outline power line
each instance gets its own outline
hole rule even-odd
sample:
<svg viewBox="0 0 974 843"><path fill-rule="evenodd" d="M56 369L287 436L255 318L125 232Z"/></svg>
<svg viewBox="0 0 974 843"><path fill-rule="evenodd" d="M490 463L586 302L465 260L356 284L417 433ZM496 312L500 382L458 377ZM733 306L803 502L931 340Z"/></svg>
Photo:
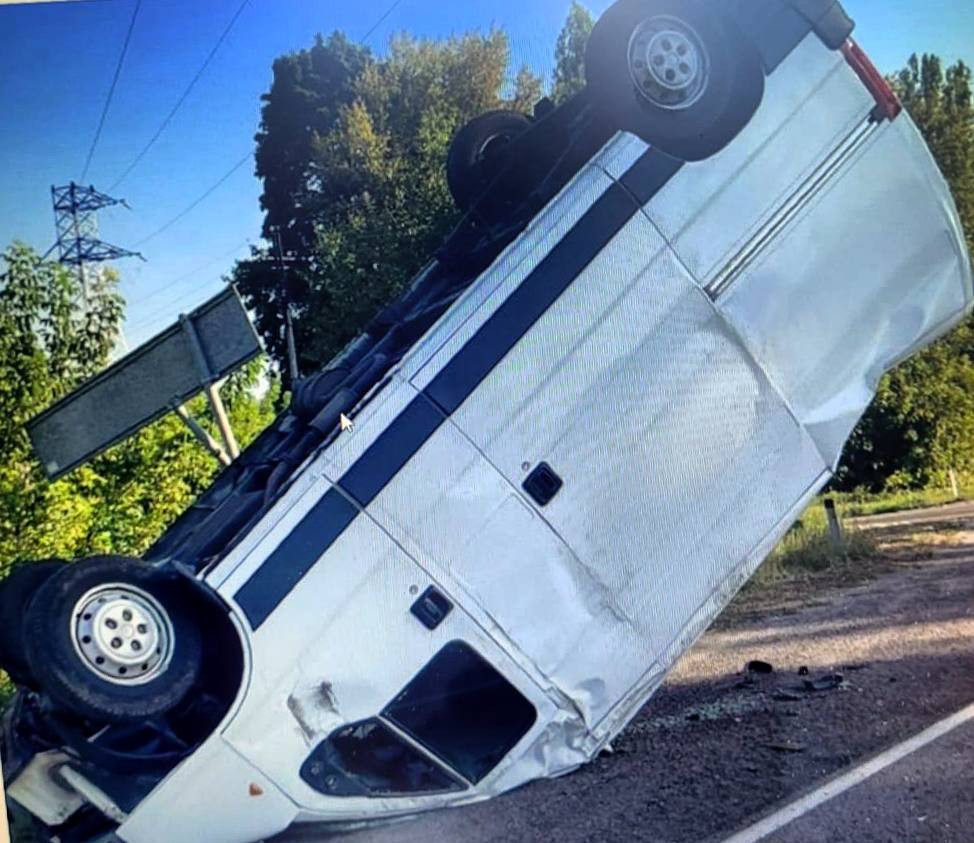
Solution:
<svg viewBox="0 0 974 843"><path fill-rule="evenodd" d="M175 104L152 136L127 168L111 186L108 192L112 191L125 180L138 165L169 125L217 53L250 0L242 0L229 22L222 32L199 68Z"/></svg>
<svg viewBox="0 0 974 843"><path fill-rule="evenodd" d="M158 317L171 311L173 305L203 293L202 301L209 297L211 288L215 291L218 287L222 287L225 283L222 278L200 287L188 291L166 302L162 307L156 308L136 321L126 325L130 331L136 331L157 321ZM127 306L144 303L171 288L179 282L196 274L216 262L237 252L242 248L250 244L249 238L232 248L170 282L162 288L141 299L127 303Z"/></svg>
<svg viewBox="0 0 974 843"><path fill-rule="evenodd" d="M151 325L158 321L158 317L171 312L172 306L195 297L201 296L204 301L219 290L227 285L221 278L200 288L189 291L168 301L163 307L155 309L147 315L130 324L126 323L126 327L129 333L136 333L144 327Z"/></svg>
<svg viewBox="0 0 974 843"><path fill-rule="evenodd" d="M113 77L99 121L95 134L88 152L80 180L81 182L85 181L95 150L99 141L115 91L134 28L135 23L140 9L142 0L136 0L135 6L117 63Z"/></svg>
<svg viewBox="0 0 974 843"><path fill-rule="evenodd" d="M206 191L175 216L135 244L137 248L167 230L194 209L210 195L252 157L253 153L249 152L238 161ZM392 13L402 2L402 0L394 0L385 11L369 29L361 39L363 44ZM205 67L245 6L248 0L244 0L241 4L227 28L221 36L213 50L204 63ZM119 180L120 181L133 169L135 164L145 151L143 151ZM180 101L184 100L187 89ZM146 148L152 144L154 138ZM156 136L161 133L161 128ZM171 119L171 113L167 120Z"/></svg>
<svg viewBox="0 0 974 843"><path fill-rule="evenodd" d="M128 176L169 123L215 54L249 1L243 0L228 25L181 97L152 138L112 187L117 185ZM158 228L134 244L136 248L163 233L182 219L207 198L252 157L253 153L249 152L238 161L222 176L202 194L185 208ZM393 0L386 10L366 32L360 41L363 45L400 4L403 0Z"/></svg>
<svg viewBox="0 0 974 843"><path fill-rule="evenodd" d="M201 195L168 221L136 243L134 247L140 246L167 230L188 214L207 198L238 170L246 163L253 158L253 153L249 151Z"/></svg>
<svg viewBox="0 0 974 843"><path fill-rule="evenodd" d="M363 45L376 30L391 14L400 4L403 0L395 0L366 33L360 40Z"/></svg>
<svg viewBox="0 0 974 843"><path fill-rule="evenodd" d="M215 256L191 270L175 278L143 297L127 302L128 306L143 304L155 298L174 287L183 281L196 275L224 258L234 255L250 243L249 237L232 248Z"/></svg>

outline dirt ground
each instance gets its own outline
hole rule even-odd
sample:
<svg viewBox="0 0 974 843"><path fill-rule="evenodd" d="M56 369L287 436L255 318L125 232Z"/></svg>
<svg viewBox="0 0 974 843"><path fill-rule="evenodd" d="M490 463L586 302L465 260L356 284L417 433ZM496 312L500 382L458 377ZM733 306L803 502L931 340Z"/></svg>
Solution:
<svg viewBox="0 0 974 843"><path fill-rule="evenodd" d="M665 684L614 743L614 752L561 779L537 782L487 803L425 815L410 822L327 838L355 843L408 843L433 839L467 843L621 841L718 841L779 804L828 777L918 731L974 699L974 520L881 527L882 559L743 593L709 633L678 663ZM750 660L766 661L773 668L768 674L744 670ZM310 830L289 833L287 839L321 840L325 837ZM942 833L927 838L921 827L915 840L961 840ZM847 839L833 829L829 840ZM974 793L968 815L974 820Z"/></svg>

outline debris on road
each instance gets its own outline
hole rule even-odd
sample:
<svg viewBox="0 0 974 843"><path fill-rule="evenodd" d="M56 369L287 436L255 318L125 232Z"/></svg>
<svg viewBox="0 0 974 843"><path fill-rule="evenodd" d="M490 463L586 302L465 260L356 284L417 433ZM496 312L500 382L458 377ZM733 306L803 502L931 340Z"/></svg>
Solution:
<svg viewBox="0 0 974 843"><path fill-rule="evenodd" d="M802 744L791 743L787 742L779 742L777 743L770 743L762 744L765 748L784 753L800 753L805 751L806 746Z"/></svg>
<svg viewBox="0 0 974 843"><path fill-rule="evenodd" d="M751 660L746 663L745 667L745 671L749 673L753 673L768 674L774 671L772 664L766 661L760 660Z"/></svg>
<svg viewBox="0 0 974 843"><path fill-rule="evenodd" d="M804 689L810 691L821 691L830 690L842 687L845 683L844 676L840 673L828 673L820 676L814 679L805 679L803 685Z"/></svg>

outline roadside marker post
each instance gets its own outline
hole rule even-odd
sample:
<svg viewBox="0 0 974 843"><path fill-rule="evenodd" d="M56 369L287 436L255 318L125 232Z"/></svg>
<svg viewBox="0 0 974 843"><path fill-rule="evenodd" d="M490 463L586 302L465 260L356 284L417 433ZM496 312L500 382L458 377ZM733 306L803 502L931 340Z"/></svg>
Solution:
<svg viewBox="0 0 974 843"><path fill-rule="evenodd" d="M824 501L824 506L828 523L829 537L833 550L843 555L845 555L847 549L841 524L837 515L835 505L834 499L827 497Z"/></svg>

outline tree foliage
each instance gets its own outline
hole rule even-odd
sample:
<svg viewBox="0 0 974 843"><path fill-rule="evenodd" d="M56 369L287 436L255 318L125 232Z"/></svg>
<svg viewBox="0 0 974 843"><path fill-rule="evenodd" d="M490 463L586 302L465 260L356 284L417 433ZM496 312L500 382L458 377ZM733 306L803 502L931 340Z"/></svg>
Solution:
<svg viewBox="0 0 974 843"><path fill-rule="evenodd" d="M111 270L100 274L90 289L87 309L79 307L80 288L72 272L58 264L42 260L23 244L14 244L2 255L7 269L0 290L0 575L12 562L56 556L68 558L99 553L139 554L188 506L215 473L216 463L195 441L179 419L171 414L53 484L47 480L31 450L25 426L31 418L105 366L118 337L123 303L117 291L117 278ZM253 365L224 390L235 430L242 441L251 441L270 419L272 394L256 401L251 389L259 369ZM210 423L202 398L190 406L204 424Z"/></svg>
<svg viewBox="0 0 974 843"><path fill-rule="evenodd" d="M234 274L236 283L247 300L269 353L277 360L286 360L285 327L286 308L306 302L307 292L319 270L315 260L317 237L314 218L305 200L320 193L320 185L314 182L309 166L318 137L333 130L343 109L355 101L355 82L373 59L368 49L350 42L343 34L335 32L327 39L318 36L311 48L279 57L273 64L273 80L269 92L263 95L262 120L256 139L256 173L263 183L260 205L265 214L262 233L270 246L252 249L251 257L237 265ZM277 238L283 253L298 259L284 264L277 259ZM299 349L307 347L299 325Z"/></svg>
<svg viewBox="0 0 974 843"><path fill-rule="evenodd" d="M882 380L876 399L851 437L837 479L842 488L864 487L872 491L942 483L949 469L974 472L974 327L969 320L932 346L899 366ZM974 250L974 114L970 69L960 61L944 71L940 59L933 55L913 56L892 81L905 107L920 129L953 193L969 247Z"/></svg>
<svg viewBox="0 0 974 843"><path fill-rule="evenodd" d="M585 87L584 59L587 41L594 25L593 19L589 11L576 0L573 0L564 26L557 39L555 55L555 74L552 98L556 103L560 103Z"/></svg>
<svg viewBox="0 0 974 843"><path fill-rule="evenodd" d="M340 33L316 41L313 47L276 60L272 88L266 96L257 151L258 173L264 180L265 236L276 226L285 227L284 247L294 255L287 263L287 281L270 243L237 265L233 278L256 316L256 324L271 355L285 361L284 307L291 307L302 371L308 371L326 362L425 264L458 217L446 185L444 164L451 137L462 124L488 109L511 108L529 112L542 95L541 80L524 66L508 86L509 46L505 34L496 30L437 41L401 36L393 39L385 56L379 59L363 48L353 47ZM287 162L286 169L271 162L279 157ZM314 67L329 67L329 73L311 72Z"/></svg>

